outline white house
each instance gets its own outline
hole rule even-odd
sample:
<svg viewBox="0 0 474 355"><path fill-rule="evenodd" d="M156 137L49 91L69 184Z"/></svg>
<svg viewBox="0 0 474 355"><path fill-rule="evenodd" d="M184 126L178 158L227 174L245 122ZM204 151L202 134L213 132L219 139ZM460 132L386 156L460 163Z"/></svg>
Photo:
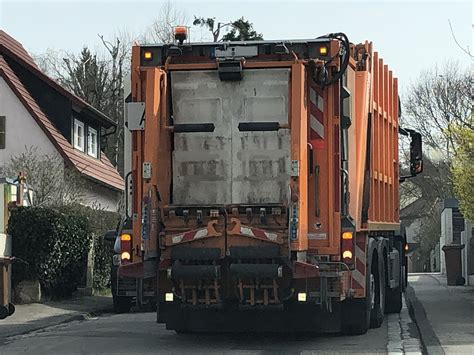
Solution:
<svg viewBox="0 0 474 355"><path fill-rule="evenodd" d="M27 147L36 147L41 154L58 154L58 157L64 160L65 165L76 169L87 182L84 203L90 205L95 204L106 210L115 211L124 189L124 181L116 169L101 150L101 136L115 129L115 122L77 96L66 90L40 70L20 43L0 29L0 166L7 164L11 158L24 152Z"/></svg>

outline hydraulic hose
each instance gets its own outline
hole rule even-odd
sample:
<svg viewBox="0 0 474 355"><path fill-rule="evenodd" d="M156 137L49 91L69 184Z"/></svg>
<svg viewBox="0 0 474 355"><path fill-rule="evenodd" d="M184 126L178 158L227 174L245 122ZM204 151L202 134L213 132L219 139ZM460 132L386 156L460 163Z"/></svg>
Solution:
<svg viewBox="0 0 474 355"><path fill-rule="evenodd" d="M325 38L336 39L340 41L343 46L342 61L340 70L334 73L334 74L329 80L327 73L327 69L326 67L335 57L325 63L320 74L318 78L314 76L314 80L320 83L322 87L330 85L336 82L341 79L346 70L349 63L350 51L350 43L348 38L342 31L337 33L333 33L319 37L317 38Z"/></svg>

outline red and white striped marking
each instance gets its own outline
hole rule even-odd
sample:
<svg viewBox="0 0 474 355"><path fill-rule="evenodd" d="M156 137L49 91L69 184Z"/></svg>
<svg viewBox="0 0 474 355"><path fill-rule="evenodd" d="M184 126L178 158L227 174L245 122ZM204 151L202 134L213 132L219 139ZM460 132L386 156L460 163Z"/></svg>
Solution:
<svg viewBox="0 0 474 355"><path fill-rule="evenodd" d="M278 236L277 234L268 232L265 231L257 228L253 228L244 226L240 226L240 234L242 235L251 237L264 240L269 240L275 242L277 242Z"/></svg>
<svg viewBox="0 0 474 355"><path fill-rule="evenodd" d="M324 100L322 91L318 88L314 88L310 86L309 90L310 94L310 125L311 129L310 136L311 139L324 139L325 135L324 124Z"/></svg>
<svg viewBox="0 0 474 355"><path fill-rule="evenodd" d="M358 289L364 293L366 281L366 262L367 264L366 255L366 235L361 235L356 237L355 252L355 268L352 274L353 288L357 290Z"/></svg>
<svg viewBox="0 0 474 355"><path fill-rule="evenodd" d="M187 242L198 239L203 238L208 236L208 230L207 228L203 228L201 229L200 229L189 231L179 234L171 236L171 238L172 244L176 244L180 243Z"/></svg>

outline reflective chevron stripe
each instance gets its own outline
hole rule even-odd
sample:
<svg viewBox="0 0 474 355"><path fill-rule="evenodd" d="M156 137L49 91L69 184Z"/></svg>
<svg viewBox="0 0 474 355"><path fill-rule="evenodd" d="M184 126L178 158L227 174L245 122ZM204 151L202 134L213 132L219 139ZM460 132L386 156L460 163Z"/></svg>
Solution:
<svg viewBox="0 0 474 355"><path fill-rule="evenodd" d="M172 244L176 244L186 242L197 239L203 238L207 236L208 236L208 229L206 228L201 228L203 229L194 230L171 236L171 238Z"/></svg>
<svg viewBox="0 0 474 355"><path fill-rule="evenodd" d="M268 232L265 231L260 229L243 226L241 226L240 230L240 234L246 236L253 237L259 239L274 241L277 241L277 234Z"/></svg>
<svg viewBox="0 0 474 355"><path fill-rule="evenodd" d="M325 134L324 125L324 99L320 91L312 87L311 86L309 90L310 94L310 111L309 109L310 115L311 139L324 139Z"/></svg>
<svg viewBox="0 0 474 355"><path fill-rule="evenodd" d="M366 257L367 235L356 235L355 256L355 268L352 273L352 283L356 293L363 297L365 296L366 278Z"/></svg>

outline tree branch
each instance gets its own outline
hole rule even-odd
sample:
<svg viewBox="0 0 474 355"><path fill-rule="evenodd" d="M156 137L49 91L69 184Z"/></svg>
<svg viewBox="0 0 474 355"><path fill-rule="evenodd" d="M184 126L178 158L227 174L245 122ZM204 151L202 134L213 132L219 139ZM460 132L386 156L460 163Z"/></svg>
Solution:
<svg viewBox="0 0 474 355"><path fill-rule="evenodd" d="M448 21L450 29L453 39L456 44L461 50L472 58L473 58L473 56L467 48L467 50L459 44L453 30L452 25L450 19L448 19Z"/></svg>

